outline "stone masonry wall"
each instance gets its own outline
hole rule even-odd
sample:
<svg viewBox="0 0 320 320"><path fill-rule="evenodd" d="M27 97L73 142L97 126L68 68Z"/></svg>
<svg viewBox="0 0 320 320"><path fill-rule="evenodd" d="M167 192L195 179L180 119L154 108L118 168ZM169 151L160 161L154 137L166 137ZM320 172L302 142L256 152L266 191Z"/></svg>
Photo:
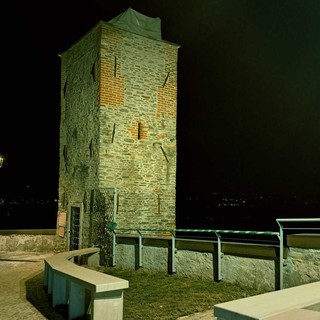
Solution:
<svg viewBox="0 0 320 320"><path fill-rule="evenodd" d="M163 41L151 39L118 29L105 22L99 23L61 55L61 103L59 198L57 225L58 234L56 247L68 249L71 206L80 208L80 247L87 247L93 244L104 245L95 241L94 237L98 230L104 230L109 218L106 212L106 205L102 203L105 190L115 187L118 193L118 201L116 221L119 228L159 228L164 229L175 228L176 144L177 68L177 52L179 46ZM102 234L99 239L108 238L111 234Z"/></svg>
<svg viewBox="0 0 320 320"><path fill-rule="evenodd" d="M98 176L100 133L99 129L99 106L98 95L99 81L98 77L100 38L100 27L96 26L69 49L61 54L61 111L60 134L60 162L59 185L59 212L58 217L67 214L65 225L60 227L60 241L65 243L65 247L67 247L70 218L70 206L76 206L81 208L81 247L90 246L91 238L90 202L92 190L98 189Z"/></svg>
<svg viewBox="0 0 320 320"><path fill-rule="evenodd" d="M102 34L100 76L100 134L101 138L100 151L99 182L99 188L116 187L119 195L116 221L118 228L156 228L166 229L175 227L176 147L177 70L177 54L178 46L169 43L148 38L115 28L107 24L102 24Z"/></svg>
<svg viewBox="0 0 320 320"><path fill-rule="evenodd" d="M285 263L284 272L284 279L286 287L296 286L302 283L306 283L314 281L320 281L320 250L316 249L312 249L306 250L302 248L298 248L290 247L289 252L288 258Z"/></svg>
<svg viewBox="0 0 320 320"><path fill-rule="evenodd" d="M0 234L0 251L4 251L13 252L17 251L26 252L55 252L55 235L29 234L14 234L6 235Z"/></svg>

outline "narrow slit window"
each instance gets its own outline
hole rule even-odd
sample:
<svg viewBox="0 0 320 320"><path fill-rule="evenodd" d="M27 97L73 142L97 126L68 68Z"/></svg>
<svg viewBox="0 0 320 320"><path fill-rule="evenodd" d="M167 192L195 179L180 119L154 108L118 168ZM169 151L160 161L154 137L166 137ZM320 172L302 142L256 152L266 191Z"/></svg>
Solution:
<svg viewBox="0 0 320 320"><path fill-rule="evenodd" d="M94 63L91 69L91 75L94 83L96 80L96 76L95 67L95 63Z"/></svg>
<svg viewBox="0 0 320 320"><path fill-rule="evenodd" d="M170 72L168 72L164 81L163 86L164 88L168 80Z"/></svg>
<svg viewBox="0 0 320 320"><path fill-rule="evenodd" d="M117 58L115 55L114 60L114 77L116 77L117 73Z"/></svg>
<svg viewBox="0 0 320 320"><path fill-rule="evenodd" d="M67 87L67 82L65 82L63 89L63 96L65 99L66 95Z"/></svg>
<svg viewBox="0 0 320 320"><path fill-rule="evenodd" d="M92 158L93 154L93 150L92 139L90 141L89 148L90 158Z"/></svg>
<svg viewBox="0 0 320 320"><path fill-rule="evenodd" d="M68 156L67 147L66 144L63 148L63 157L64 161L65 169L67 172L68 164Z"/></svg>
<svg viewBox="0 0 320 320"><path fill-rule="evenodd" d="M141 124L142 123L138 122L138 140L140 140L141 136Z"/></svg>
<svg viewBox="0 0 320 320"><path fill-rule="evenodd" d="M114 141L115 131L116 125L114 122L112 134L111 143L115 142Z"/></svg>

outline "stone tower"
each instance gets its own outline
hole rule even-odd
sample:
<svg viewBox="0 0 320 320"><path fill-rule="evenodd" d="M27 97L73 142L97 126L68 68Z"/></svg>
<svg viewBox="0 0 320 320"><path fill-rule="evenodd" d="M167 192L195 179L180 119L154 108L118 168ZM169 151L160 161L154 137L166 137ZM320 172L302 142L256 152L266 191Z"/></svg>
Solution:
<svg viewBox="0 0 320 320"><path fill-rule="evenodd" d="M57 223L60 249L69 250L95 245L100 246L110 232L107 226L116 227L117 233L136 234L132 229L175 229L176 189L176 168L177 62L179 45L161 40L160 19L147 17L129 8L126 12L108 22L101 21L67 50L61 54L61 102L59 200Z"/></svg>

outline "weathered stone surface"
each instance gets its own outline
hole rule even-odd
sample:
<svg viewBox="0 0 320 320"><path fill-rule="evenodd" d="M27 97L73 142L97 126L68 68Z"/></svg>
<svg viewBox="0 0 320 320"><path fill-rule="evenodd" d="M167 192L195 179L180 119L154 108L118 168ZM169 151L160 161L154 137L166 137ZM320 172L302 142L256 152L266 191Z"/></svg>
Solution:
<svg viewBox="0 0 320 320"><path fill-rule="evenodd" d="M7 251L11 252L15 251L36 252L53 252L55 245L55 235L34 235L30 234L26 235L16 234L10 235L0 235L0 251Z"/></svg>
<svg viewBox="0 0 320 320"><path fill-rule="evenodd" d="M307 283L320 280L320 250L310 249L309 250L300 248L290 248L288 258L286 261L286 265L284 269L284 282L285 286L289 287L298 285L302 283Z"/></svg>
<svg viewBox="0 0 320 320"><path fill-rule="evenodd" d="M248 257L241 257L232 255L224 254L221 263L221 267L222 281L250 286L259 289L271 291L275 289L275 262L272 260ZM287 288L320 280L320 250L296 248L290 247L285 261L283 270L284 282L284 288ZM0 235L0 251L6 252L10 251L31 252L59 252L63 251L61 246L59 246L59 239L56 235L18 234L12 234L10 235ZM177 275L209 279L213 279L213 256L212 252L203 252L181 249L175 251L175 265ZM170 261L168 248L164 246L157 246L143 245L142 254L142 266L145 271L157 271L168 272ZM116 266L125 268L134 269L138 269L138 244L120 244L118 243L116 247Z"/></svg>
<svg viewBox="0 0 320 320"><path fill-rule="evenodd" d="M168 42L151 39L117 28L105 22L100 22L67 50L61 54L61 111L60 144L59 201L59 212L67 212L67 229L60 242L64 239L67 248L69 232L74 228L74 219L70 218L71 207L79 207L81 211L79 218L79 246L103 245L99 239L111 237L106 231L98 237L97 236L109 221L116 219L118 228L160 228L171 229L175 227L176 170L176 119L177 97L177 53L179 46ZM96 199L98 194L103 196L107 189L117 190L116 199L116 214L107 212L109 197Z"/></svg>

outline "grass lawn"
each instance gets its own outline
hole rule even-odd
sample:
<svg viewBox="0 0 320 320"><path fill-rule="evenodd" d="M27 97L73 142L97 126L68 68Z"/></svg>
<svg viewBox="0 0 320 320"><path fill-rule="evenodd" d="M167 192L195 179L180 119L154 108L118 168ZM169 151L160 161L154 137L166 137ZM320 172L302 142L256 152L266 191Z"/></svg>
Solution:
<svg viewBox="0 0 320 320"><path fill-rule="evenodd" d="M215 304L258 294L263 292L251 288L223 282L218 283L211 280L182 277L176 274L170 275L163 272L147 272L142 269L136 271L110 267L105 267L99 266L92 269L109 274L129 281L129 288L124 290L124 315L123 320L175 320L180 317L210 310L212 310ZM45 318L52 320L60 320L67 319L67 306L61 306L52 309L50 299L43 284L43 271L26 281L26 295L28 300L43 314Z"/></svg>
<svg viewBox="0 0 320 320"><path fill-rule="evenodd" d="M133 271L109 267L99 267L98 270L106 273L129 281L129 288L124 290L124 320L175 320L180 317L212 309L215 304L258 294L263 293L254 289L222 282L217 283L212 280L197 279L189 277L182 277L175 274L171 275L161 272L147 272L142 269Z"/></svg>

